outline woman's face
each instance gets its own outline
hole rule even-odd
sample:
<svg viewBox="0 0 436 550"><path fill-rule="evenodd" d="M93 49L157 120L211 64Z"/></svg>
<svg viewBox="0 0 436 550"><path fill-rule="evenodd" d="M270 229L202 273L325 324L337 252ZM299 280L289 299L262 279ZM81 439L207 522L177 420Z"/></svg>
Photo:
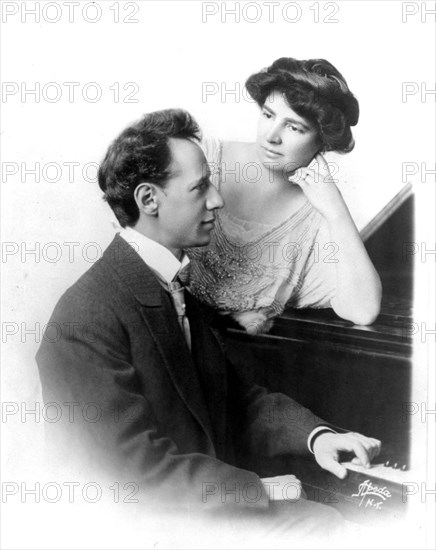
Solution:
<svg viewBox="0 0 436 550"><path fill-rule="evenodd" d="M295 113L290 107L281 92L275 90L267 98L262 108L258 126L257 141L257 153L262 164L273 170L283 171L288 174L303 166L307 166L320 148L317 131L310 122Z"/></svg>

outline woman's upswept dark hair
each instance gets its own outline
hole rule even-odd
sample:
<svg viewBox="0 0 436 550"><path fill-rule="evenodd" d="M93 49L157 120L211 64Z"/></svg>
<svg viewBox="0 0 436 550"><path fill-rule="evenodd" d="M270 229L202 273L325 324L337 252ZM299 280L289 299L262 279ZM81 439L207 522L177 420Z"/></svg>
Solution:
<svg viewBox="0 0 436 550"><path fill-rule="evenodd" d="M350 127L357 124L359 116L359 108L358 101L350 91L344 78L332 64L323 59L298 60L284 57L277 60L269 67L249 77L246 83L246 87L249 93L259 106L263 106L268 96L275 91L282 92L290 107L299 115L309 120L317 129L320 141L325 151L350 152L354 146L354 141Z"/></svg>
<svg viewBox="0 0 436 550"><path fill-rule="evenodd" d="M134 197L135 188L141 183L148 182L164 187L169 176L169 166L171 162L171 151L168 142L169 138L178 138L199 140L201 136L200 129L193 117L187 112L181 109L167 109L146 114L141 120L125 129L111 144L101 165L98 172L98 183L104 194L104 198L109 204L122 227L135 225L139 218L139 211Z"/></svg>

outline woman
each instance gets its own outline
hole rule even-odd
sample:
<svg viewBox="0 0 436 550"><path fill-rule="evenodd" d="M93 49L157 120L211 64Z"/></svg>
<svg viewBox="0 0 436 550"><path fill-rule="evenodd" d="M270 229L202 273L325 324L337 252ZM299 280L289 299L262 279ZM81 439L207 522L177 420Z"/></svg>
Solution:
<svg viewBox="0 0 436 550"><path fill-rule="evenodd" d="M200 299L230 315L251 333L265 332L272 326L271 320L287 307L332 307L338 315L357 324L371 324L379 314L381 295L380 280L368 256L346 205L330 174L321 152L332 151L345 153L353 150L354 142L350 127L358 123L359 106L341 74L328 61L320 59L301 61L290 58L280 58L266 69L251 76L246 83L246 89L261 109L256 143L223 142L205 139L204 147L211 171L211 179L223 196L226 206L218 212L212 241L206 248L191 251L191 291Z"/></svg>

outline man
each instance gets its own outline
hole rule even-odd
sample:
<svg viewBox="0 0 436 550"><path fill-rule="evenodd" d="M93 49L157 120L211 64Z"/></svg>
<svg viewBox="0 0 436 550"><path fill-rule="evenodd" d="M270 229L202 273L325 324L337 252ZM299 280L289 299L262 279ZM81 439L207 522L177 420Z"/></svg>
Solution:
<svg viewBox="0 0 436 550"><path fill-rule="evenodd" d="M292 475L261 480L256 473L243 467L247 456L259 455L268 458L285 454L310 455L311 450L320 465L343 478L346 470L337 462L339 450L354 451L359 462L367 466L380 449L380 442L357 434L339 434L326 427L324 422L286 396L244 383L225 358L219 320L185 291L186 305L178 283L188 262L184 248L208 244L214 224L214 211L224 206L221 196L210 183L206 160L198 143L199 129L189 114L178 109L151 113L124 131L111 145L99 171L99 185L123 228L102 256L61 298L50 321L60 327L68 327L55 342L44 341L37 355L45 402L74 403L77 411L96 409L95 417L78 413L72 421L49 426L56 431L56 447L63 440L72 461L86 460L92 471L110 471L121 478L139 483L147 499L182 512L217 510L224 519L233 516L275 525L281 515L294 528L311 509L331 519L328 508L300 498L299 482ZM287 420L289 407L299 412L294 423ZM281 505L274 504L275 498L284 499Z"/></svg>

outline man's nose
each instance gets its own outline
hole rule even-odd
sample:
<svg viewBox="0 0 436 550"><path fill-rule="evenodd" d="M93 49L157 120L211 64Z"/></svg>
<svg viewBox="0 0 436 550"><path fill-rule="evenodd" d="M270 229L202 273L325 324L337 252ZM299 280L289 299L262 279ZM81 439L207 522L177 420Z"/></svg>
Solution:
<svg viewBox="0 0 436 550"><path fill-rule="evenodd" d="M224 205L224 201L221 195L218 190L213 186L215 185L210 185L208 194L206 202L206 208L209 210L219 209L223 207Z"/></svg>

